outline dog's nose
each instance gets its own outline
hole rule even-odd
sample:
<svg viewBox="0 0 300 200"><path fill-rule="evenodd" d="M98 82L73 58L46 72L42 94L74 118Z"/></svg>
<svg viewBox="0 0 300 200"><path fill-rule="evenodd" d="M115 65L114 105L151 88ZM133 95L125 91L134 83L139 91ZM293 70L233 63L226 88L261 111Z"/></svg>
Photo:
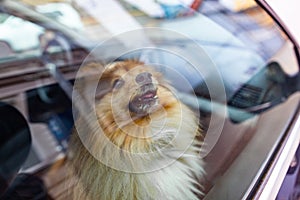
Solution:
<svg viewBox="0 0 300 200"><path fill-rule="evenodd" d="M135 80L137 81L135 82L141 85L147 84L152 82L152 74L148 72L145 72L141 73L137 75Z"/></svg>

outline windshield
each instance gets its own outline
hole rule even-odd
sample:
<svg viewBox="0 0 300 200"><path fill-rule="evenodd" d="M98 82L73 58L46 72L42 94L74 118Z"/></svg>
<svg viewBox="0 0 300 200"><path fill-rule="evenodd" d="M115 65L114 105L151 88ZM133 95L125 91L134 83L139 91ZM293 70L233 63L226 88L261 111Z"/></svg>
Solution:
<svg viewBox="0 0 300 200"><path fill-rule="evenodd" d="M222 13L226 8L221 6L215 2L205 2L197 13L192 17L180 17L169 20L164 20L148 17L143 11L138 9L133 5L124 2L121 6L125 6L127 10L117 6L113 3L106 3L105 6L97 6L93 9L89 9L94 3L88 1L84 3L77 1L70 3L35 3L29 1L31 6L37 11L58 22L80 33L91 40L96 44L111 38L111 34L117 34L123 32L130 28L155 27L177 31L187 36L190 41L198 44L214 62L223 78L228 100L240 88L242 84L248 81L252 75L257 73L264 67L266 62L285 44L286 39L269 17L258 8L240 13L232 12ZM3 13L1 25L6 32L1 32L0 39L7 48L10 56L17 53L26 53L38 50L41 45L40 38L44 30L44 25L48 28L52 26L51 23L44 23L42 27L14 16L8 16ZM165 38L162 42L161 35L157 38L154 38L159 45L179 47L183 49L186 48L180 44L187 44L189 41L174 37ZM161 54L158 59L173 61L167 64L177 66L184 65L185 61ZM110 17L109 13L109 9L118 9L114 17ZM199 84L199 80L196 81L197 77L192 78L193 85ZM21 25L23 32L13 31L16 27L20 28ZM120 45L127 45L126 41L122 40ZM232 77L232 71L235 71L235 77ZM108 59L102 56L100 59ZM33 34L27 34L26 31L27 31ZM67 20L72 18L72 22Z"/></svg>

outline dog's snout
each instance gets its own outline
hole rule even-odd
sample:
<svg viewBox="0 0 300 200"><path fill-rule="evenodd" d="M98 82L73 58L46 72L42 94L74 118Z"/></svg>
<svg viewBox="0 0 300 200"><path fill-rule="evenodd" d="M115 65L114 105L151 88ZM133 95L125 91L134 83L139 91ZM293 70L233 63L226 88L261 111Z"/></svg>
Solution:
<svg viewBox="0 0 300 200"><path fill-rule="evenodd" d="M152 74L148 72L145 72L141 73L137 75L135 81L136 79L136 83L141 84L139 85L147 84L152 82Z"/></svg>

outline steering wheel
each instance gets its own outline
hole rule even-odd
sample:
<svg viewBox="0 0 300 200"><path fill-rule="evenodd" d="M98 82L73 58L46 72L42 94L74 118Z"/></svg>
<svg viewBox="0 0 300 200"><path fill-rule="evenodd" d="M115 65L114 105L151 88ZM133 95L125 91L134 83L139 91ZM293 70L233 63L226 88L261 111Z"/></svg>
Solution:
<svg viewBox="0 0 300 200"><path fill-rule="evenodd" d="M55 31L51 30L46 30L44 34L40 35L39 40L40 38L40 43L42 54L42 62L43 60L45 67L49 64L51 64L56 67L59 66L64 65L68 65L72 63L73 59L72 49L70 44L67 38L63 35ZM37 89L37 92L41 100L45 102L50 104L55 102L58 98L58 97L54 95L50 95L49 90L49 88L45 87L41 87ZM53 74L58 69L54 69L54 70Z"/></svg>

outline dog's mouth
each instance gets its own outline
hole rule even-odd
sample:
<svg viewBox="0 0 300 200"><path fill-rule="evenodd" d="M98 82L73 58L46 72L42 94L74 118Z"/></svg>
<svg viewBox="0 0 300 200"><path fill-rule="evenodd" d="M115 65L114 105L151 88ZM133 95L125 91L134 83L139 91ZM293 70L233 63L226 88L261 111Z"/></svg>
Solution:
<svg viewBox="0 0 300 200"><path fill-rule="evenodd" d="M136 93L131 99L129 105L129 110L134 113L140 115L146 115L154 111L157 104L158 104L157 88L153 83L149 83L144 85L143 85L138 89Z"/></svg>

